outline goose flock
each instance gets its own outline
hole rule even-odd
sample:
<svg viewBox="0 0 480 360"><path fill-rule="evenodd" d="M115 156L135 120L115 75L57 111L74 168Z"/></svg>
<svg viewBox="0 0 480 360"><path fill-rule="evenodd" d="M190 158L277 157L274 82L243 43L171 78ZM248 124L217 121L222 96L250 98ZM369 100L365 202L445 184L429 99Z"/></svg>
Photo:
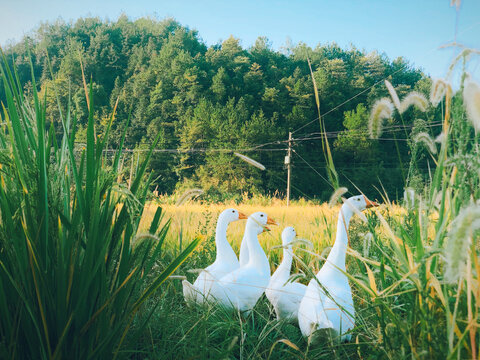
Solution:
<svg viewBox="0 0 480 360"><path fill-rule="evenodd" d="M290 226L285 228L282 233L283 260L272 276L269 261L259 242L258 235L269 230L267 225L279 225L264 212L256 212L248 217L235 209L224 210L220 215L217 222L215 243L217 252L215 261L209 266L201 271L194 283L183 280L183 292L186 303L190 306L207 302L233 309L247 317L264 292L274 309L278 320L284 319L298 324L303 336L314 338L318 330L331 329L340 337L341 341L349 341L351 337L350 331L355 325L355 312L351 289L346 274L345 261L348 244L348 230L350 219L357 213L378 204L368 199L362 194L345 199L338 216L336 240L323 266L307 286L297 282L289 282L293 256L292 245L296 237L296 230ZM247 219L238 259L227 239L227 229L229 224L240 219Z"/></svg>

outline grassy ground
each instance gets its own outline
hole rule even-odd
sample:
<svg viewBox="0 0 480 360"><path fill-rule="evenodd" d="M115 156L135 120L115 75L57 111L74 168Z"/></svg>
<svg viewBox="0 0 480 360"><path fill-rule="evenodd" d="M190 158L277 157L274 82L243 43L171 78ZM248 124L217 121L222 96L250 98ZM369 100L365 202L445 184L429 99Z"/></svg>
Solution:
<svg viewBox="0 0 480 360"><path fill-rule="evenodd" d="M371 324L367 325L372 311L369 302L354 289L357 309L357 324L352 343L340 344L328 337L313 348L303 339L297 326L275 320L273 309L263 295L252 315L247 320L216 306L207 306L203 308L188 308L183 299L181 283L179 279L171 279L158 298L151 302L146 308L155 307L148 334L142 341L132 346L131 351L136 353L136 357L143 358L142 352L148 358L216 359L235 358L247 359L256 358L286 359L293 358L311 359L324 358L358 358L370 353L375 344L377 334L371 334ZM171 254L164 254L164 261L174 255L197 235L202 234L205 238L199 247L177 272L193 281L197 275L188 270L204 268L215 259L215 247L214 240L216 220L220 212L229 207L234 207L247 214L262 210L279 222L279 227L272 226L271 232L260 235L260 241L269 258L273 272L281 260L281 249L275 247L281 244L280 234L284 227L293 225L296 229L299 237L310 240L314 245L313 253L326 255L335 238L338 207L330 208L327 204L319 205L311 203L294 203L288 208L280 201L272 201L269 205L235 204L207 204L192 203L178 207L166 204L162 205L167 218L172 218L171 230L166 240ZM368 232L367 225L357 218L351 222L350 240L352 248L362 254L366 252L369 245L364 242L364 234ZM245 222L239 221L230 225L227 236L237 254L242 239ZM296 253L311 270L315 272L324 264L321 259L298 248ZM362 271L355 259L348 257L347 262L348 272L355 274ZM158 205L152 202L144 216L144 221L148 222ZM293 272L304 273L306 269L294 262ZM401 208L395 206L391 216L402 213ZM308 283L308 274L300 278L301 282ZM389 212L384 208L383 213Z"/></svg>

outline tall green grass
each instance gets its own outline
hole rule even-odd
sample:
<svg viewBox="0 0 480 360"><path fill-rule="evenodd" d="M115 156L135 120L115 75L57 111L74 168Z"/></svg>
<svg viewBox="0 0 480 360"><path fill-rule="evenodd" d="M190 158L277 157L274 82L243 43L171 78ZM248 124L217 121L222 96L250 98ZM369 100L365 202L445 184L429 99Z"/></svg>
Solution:
<svg viewBox="0 0 480 360"><path fill-rule="evenodd" d="M196 247L200 239L195 239L178 256L173 258L152 276L152 270L162 253L162 246L170 223L162 220L162 210L158 208L145 234L138 234L138 227L144 207L150 182L146 169L151 151L140 165L130 187L117 181L121 150L110 163L103 154L108 142L108 132L114 119L115 111L103 136L96 136L94 122L94 107L91 87L88 95L89 112L86 146L79 152L75 150L76 116L68 109L59 109L60 119L46 119L46 100L38 97L32 66L32 96L25 96L14 67L9 66L5 55L1 52L0 81L5 90L6 100L2 107L0 138L0 357L15 359L84 359L113 358L117 356L127 335L131 339L143 331L151 313L142 314L143 323L132 326L145 302ZM63 137L59 144L56 139L53 122L59 122L63 128Z"/></svg>
<svg viewBox="0 0 480 360"><path fill-rule="evenodd" d="M366 270L350 277L372 310L371 326L377 333L377 349L391 357L434 359L478 358L480 341L477 333L480 304L480 267L478 257L480 206L478 201L480 194L480 136L474 129L473 119L469 119L465 111L462 80L460 91L453 97L450 86L444 94L443 105L443 128L437 144L428 139L430 150L423 141L417 141L417 151L428 151L435 167L421 192L408 189L407 214L403 217L385 217L377 211L376 219L380 220L380 226L376 228L371 220L368 225L373 237L373 250L368 259L356 256L359 266ZM438 151L430 147L438 145Z"/></svg>

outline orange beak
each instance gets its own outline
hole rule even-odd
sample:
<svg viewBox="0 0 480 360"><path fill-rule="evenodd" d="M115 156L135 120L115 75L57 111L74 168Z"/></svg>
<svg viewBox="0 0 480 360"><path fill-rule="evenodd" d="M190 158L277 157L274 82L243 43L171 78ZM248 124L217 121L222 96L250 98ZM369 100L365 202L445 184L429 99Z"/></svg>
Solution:
<svg viewBox="0 0 480 360"><path fill-rule="evenodd" d="M268 217L267 218L267 224L272 225L278 225L272 218ZM266 232L271 231L266 225L263 232Z"/></svg>
<svg viewBox="0 0 480 360"><path fill-rule="evenodd" d="M274 225L278 225L278 223L276 221L269 217L267 217L267 224Z"/></svg>
<svg viewBox="0 0 480 360"><path fill-rule="evenodd" d="M366 203L366 207L369 208L379 206L379 204L373 201L370 201L365 195L364 198Z"/></svg>
<svg viewBox="0 0 480 360"><path fill-rule="evenodd" d="M237 212L239 213L239 220L244 219L248 219L248 215L247 217L244 213L241 212Z"/></svg>

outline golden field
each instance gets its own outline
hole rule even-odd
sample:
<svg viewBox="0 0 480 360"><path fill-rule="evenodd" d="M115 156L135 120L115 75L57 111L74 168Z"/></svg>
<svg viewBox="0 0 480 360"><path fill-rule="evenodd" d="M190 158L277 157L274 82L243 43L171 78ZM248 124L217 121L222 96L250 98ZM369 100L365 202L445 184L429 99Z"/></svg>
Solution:
<svg viewBox="0 0 480 360"><path fill-rule="evenodd" d="M209 247L214 251L214 241L216 222L220 213L227 208L234 208L248 215L258 211L264 211L277 222L279 226L268 226L272 231L264 233L259 236L260 243L274 264L281 256L281 249L277 247L281 244L281 231L288 226L293 226L299 238L309 240L313 245L313 249L309 249L302 245L301 247L314 253L322 255L334 243L336 232L337 218L341 206L329 207L327 203L317 204L301 200L293 202L288 208L283 200L273 199L272 201L254 204L250 203L237 204L233 203L219 204L207 204L199 202L192 202L177 206L171 202L151 202L147 207L142 218L142 224L150 224L157 207L161 206L164 212L164 221L171 219L171 229L168 233L166 240L169 248L185 247L191 240L200 235L206 237L197 250L202 251L204 247ZM234 250L238 255L246 221L240 220L229 225L227 236ZM362 243L363 234L368 231L361 220L356 215L352 220L349 233L351 238L360 238ZM318 258L306 251L297 251L297 255L314 269L319 265ZM383 206L377 210L384 214L387 213L394 216L405 212L400 206L391 205L387 208ZM359 247L355 241L352 245L353 250L360 251Z"/></svg>

